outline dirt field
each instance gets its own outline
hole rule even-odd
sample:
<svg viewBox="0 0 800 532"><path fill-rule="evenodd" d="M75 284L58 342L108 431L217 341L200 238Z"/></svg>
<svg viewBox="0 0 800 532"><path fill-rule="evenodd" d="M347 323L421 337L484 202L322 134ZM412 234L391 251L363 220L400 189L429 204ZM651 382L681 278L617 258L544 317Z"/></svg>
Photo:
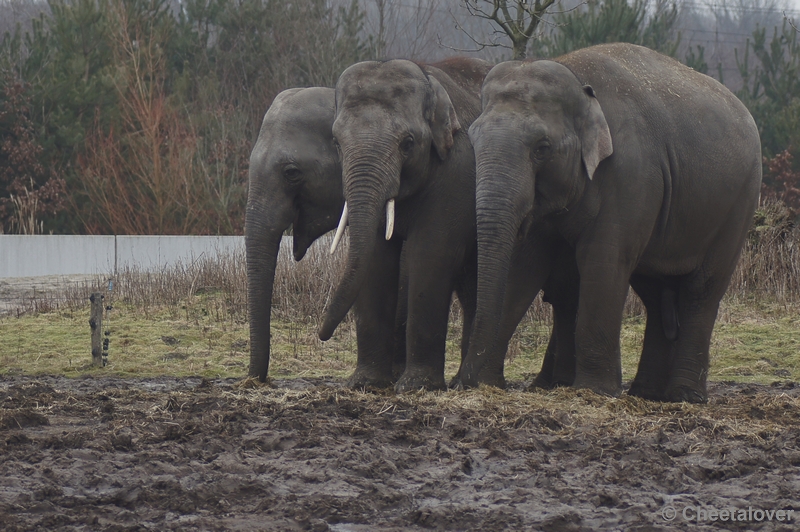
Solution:
<svg viewBox="0 0 800 532"><path fill-rule="evenodd" d="M386 392L353 392L330 380L286 380L265 388L249 381L160 378L141 380L107 378L0 377L0 521L4 530L323 530L346 531L397 530L652 530L695 529L698 524L730 530L794 530L798 519L785 510L800 510L800 388L790 383L772 386L712 384L710 404L702 406L651 403L628 397L611 399L572 390L531 393L518 389L397 395ZM698 511L718 519L697 523ZM729 521L730 510L749 521ZM673 507L677 518L667 521Z"/></svg>

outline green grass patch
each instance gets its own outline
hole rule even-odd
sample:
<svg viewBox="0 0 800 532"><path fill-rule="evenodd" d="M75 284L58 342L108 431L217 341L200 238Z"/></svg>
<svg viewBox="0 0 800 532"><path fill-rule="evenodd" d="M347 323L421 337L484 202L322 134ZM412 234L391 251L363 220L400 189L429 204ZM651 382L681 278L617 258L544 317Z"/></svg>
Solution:
<svg viewBox="0 0 800 532"><path fill-rule="evenodd" d="M726 298L721 307L712 338L710 350L710 380L760 383L764 384L785 380L800 381L800 310L793 305L772 303L763 299L748 299ZM528 380L535 376L541 366L550 332L550 325L533 321L526 318L521 324L511 342L506 363L506 377L513 380ZM624 319L621 334L621 354L623 379L628 382L635 377L644 337L645 316L632 316Z"/></svg>
<svg viewBox="0 0 800 532"><path fill-rule="evenodd" d="M104 369L91 366L91 331L89 325L89 305L77 310L54 310L47 312L0 317L0 374L60 374L72 377L83 375L112 375L126 377L148 377L164 375L218 377L242 377L246 375L249 363L249 326L244 320L228 318L221 310L220 294L210 293L189 297L179 305L142 308L129 303L115 303L112 311L104 315L103 329L110 332L108 364ZM323 375L346 376L356 365L356 345L354 326L347 321L331 341L324 343L316 338L316 323L278 320L273 323L271 375L283 377L319 376Z"/></svg>
<svg viewBox="0 0 800 532"><path fill-rule="evenodd" d="M161 375L218 377L244 377L249 363L249 330L245 320L226 317L220 294L209 292L188 297L178 306L150 307L145 311L131 304L116 302L107 322L110 333L109 365L104 368L91 367L89 307L0 318L0 374L37 374L142 376L147 377ZM800 313L796 308L753 301L726 299L720 312L711 345L711 380L769 383L778 380L800 380ZM320 342L316 335L317 322L313 319L289 321L276 312L272 333L273 338L270 376L282 378L329 376L345 379L356 365L356 338L354 324L349 320L342 324L330 342ZM511 380L531 380L539 370L550 334L550 324L526 316L510 343L505 375ZM635 376L646 323L642 315L624 319L621 340L623 378L628 382ZM447 340L446 377L451 378L457 371L460 359L461 325L452 320Z"/></svg>

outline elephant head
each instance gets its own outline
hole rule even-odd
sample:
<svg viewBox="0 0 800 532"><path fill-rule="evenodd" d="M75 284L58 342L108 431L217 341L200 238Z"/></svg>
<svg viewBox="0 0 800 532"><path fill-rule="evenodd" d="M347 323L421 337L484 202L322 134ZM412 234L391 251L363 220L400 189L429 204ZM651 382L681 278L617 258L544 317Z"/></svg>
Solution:
<svg viewBox="0 0 800 532"><path fill-rule="evenodd" d="M343 206L340 165L331 132L334 115L334 90L325 88L288 89L277 96L265 115L259 135L250 157L248 194L245 229L248 276L248 294L251 352L249 374L265 381L267 376L270 356L270 325L273 285L278 254L283 233L291 225L293 229L294 260L302 259L311 243L320 236L335 227Z"/></svg>
<svg viewBox="0 0 800 532"><path fill-rule="evenodd" d="M454 143L453 134L461 127L448 93L439 81L413 62L401 60L364 62L353 65L343 72L336 85L336 116L333 126L333 133L340 151L346 214L350 225L350 246L346 269L331 301L319 333L320 339L327 340L355 302L371 262L377 239L390 239L394 231L395 202L400 202L422 189L429 178L432 166L446 159Z"/></svg>
<svg viewBox="0 0 800 532"><path fill-rule="evenodd" d="M500 319L512 252L518 237L534 220L568 211L580 201L583 193L601 161L612 154L612 140L602 109L591 87L583 85L567 67L552 61L521 62L513 61L495 66L486 77L482 90L482 113L470 127L469 134L476 155L476 207L478 234L478 306L470 349L461 374L463 385L477 385L484 353L492 351Z"/></svg>

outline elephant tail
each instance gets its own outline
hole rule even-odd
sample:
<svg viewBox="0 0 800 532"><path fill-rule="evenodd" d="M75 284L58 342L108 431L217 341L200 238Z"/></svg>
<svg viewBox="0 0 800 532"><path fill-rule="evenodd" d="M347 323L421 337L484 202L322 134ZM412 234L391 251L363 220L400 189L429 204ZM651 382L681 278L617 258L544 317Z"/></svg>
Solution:
<svg viewBox="0 0 800 532"><path fill-rule="evenodd" d="M670 287L663 287L661 297L661 306L662 324L665 336L668 340L673 341L677 340L679 330L678 311L678 294L676 290Z"/></svg>

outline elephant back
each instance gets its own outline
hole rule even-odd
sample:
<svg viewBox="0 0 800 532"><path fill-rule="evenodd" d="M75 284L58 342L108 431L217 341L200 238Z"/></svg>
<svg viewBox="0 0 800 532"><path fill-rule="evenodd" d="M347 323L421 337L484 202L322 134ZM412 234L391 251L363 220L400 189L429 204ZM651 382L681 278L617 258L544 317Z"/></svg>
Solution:
<svg viewBox="0 0 800 532"><path fill-rule="evenodd" d="M672 58L645 47L626 43L610 43L577 50L555 59L572 70L581 83L590 85L597 91L600 102L604 104L604 96L611 92L615 93L614 98L635 106L650 114L651 121L660 121L662 117L674 116L676 107L690 113L695 111L702 112L711 108L716 109L719 115L729 117L750 135L758 136L757 129L749 111L733 93L720 82L685 65Z"/></svg>
<svg viewBox="0 0 800 532"><path fill-rule="evenodd" d="M481 86L492 65L486 61L473 58L455 57L431 64L419 64L420 68L428 75L436 78L446 90L452 101L462 126L466 128L474 121L481 112L480 101Z"/></svg>

